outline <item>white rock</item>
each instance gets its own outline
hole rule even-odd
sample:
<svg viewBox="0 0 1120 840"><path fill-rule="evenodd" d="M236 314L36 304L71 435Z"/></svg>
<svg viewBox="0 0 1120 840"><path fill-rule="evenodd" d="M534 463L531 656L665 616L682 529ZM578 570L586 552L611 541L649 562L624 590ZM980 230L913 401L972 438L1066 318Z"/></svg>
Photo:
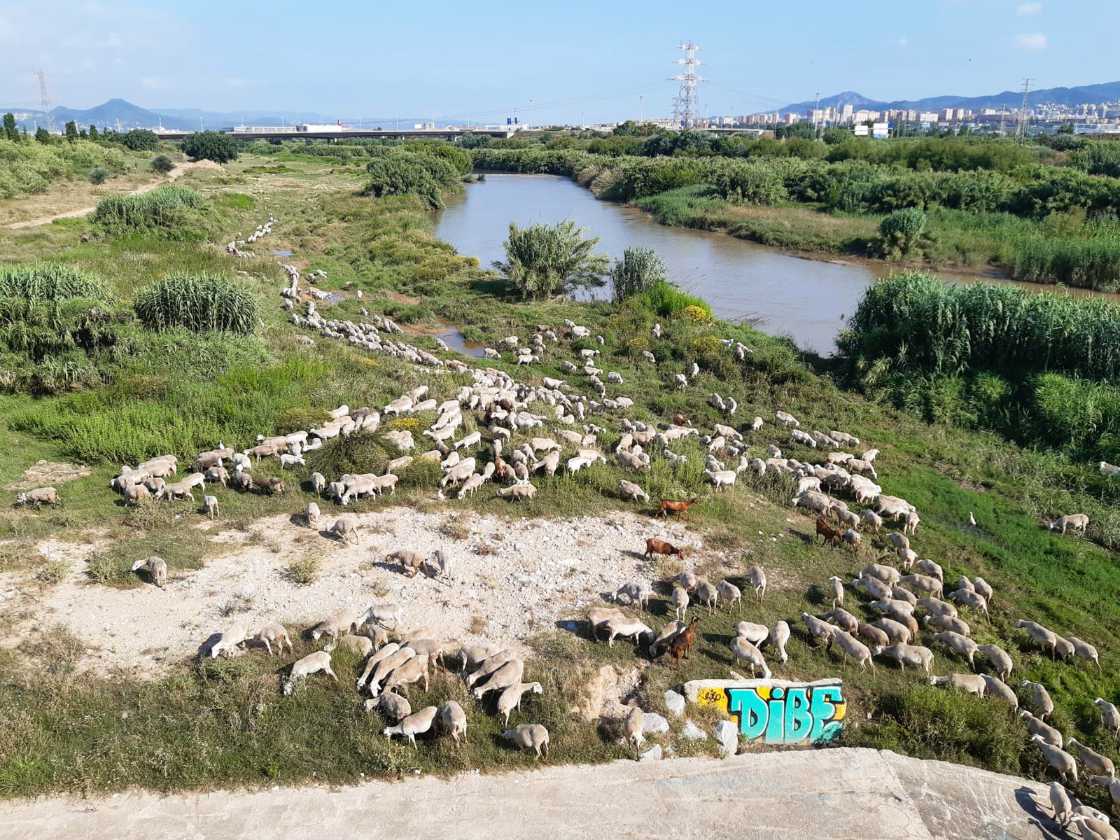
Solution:
<svg viewBox="0 0 1120 840"><path fill-rule="evenodd" d="M680 694L672 690L667 690L664 694L664 701L667 708L674 716L679 717L684 714L686 703L685 698Z"/></svg>
<svg viewBox="0 0 1120 840"><path fill-rule="evenodd" d="M665 733L669 731L669 724L666 718L657 713L651 712L645 712L643 718L643 734L645 735Z"/></svg>
<svg viewBox="0 0 1120 840"><path fill-rule="evenodd" d="M707 734L691 720L687 720L681 730L681 735L686 739L692 741L702 741L707 739Z"/></svg>
<svg viewBox="0 0 1120 840"><path fill-rule="evenodd" d="M653 747L640 754L638 760L642 762L651 761L657 761L661 760L663 756L661 745L654 745Z"/></svg>
<svg viewBox="0 0 1120 840"><path fill-rule="evenodd" d="M721 757L727 757L735 754L738 746L738 730L735 724L730 721L725 720L717 723L714 728L713 733L715 738L720 745L720 751Z"/></svg>

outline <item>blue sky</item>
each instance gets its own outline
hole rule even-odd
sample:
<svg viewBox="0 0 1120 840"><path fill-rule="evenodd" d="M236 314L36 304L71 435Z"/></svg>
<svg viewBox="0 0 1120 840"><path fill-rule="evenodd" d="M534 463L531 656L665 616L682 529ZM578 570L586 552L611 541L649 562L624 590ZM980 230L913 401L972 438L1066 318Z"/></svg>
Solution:
<svg viewBox="0 0 1120 840"><path fill-rule="evenodd" d="M0 105L35 106L39 98L33 70L44 67L54 103L85 108L117 95L146 107L196 107L211 110L261 109L315 110L331 116L422 116L496 121L513 112L533 121L599 120L667 114L676 88L670 80L678 42L688 38L701 44L704 113L748 113L847 89L885 100L943 94L977 95L1015 88L1029 75L1037 88L1120 80L1115 41L1120 25L1119 0L807 0L782 4L737 0L682 2L611 0L548 3L339 0L320 2L73 0L0 1L0 44L8 61L0 82Z"/></svg>

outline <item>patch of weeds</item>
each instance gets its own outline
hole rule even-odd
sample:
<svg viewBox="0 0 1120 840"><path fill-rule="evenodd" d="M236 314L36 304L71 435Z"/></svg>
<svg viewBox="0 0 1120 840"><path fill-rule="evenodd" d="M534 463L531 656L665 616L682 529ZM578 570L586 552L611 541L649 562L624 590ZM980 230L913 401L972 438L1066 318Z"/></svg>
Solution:
<svg viewBox="0 0 1120 840"><path fill-rule="evenodd" d="M62 559L49 560L38 568L35 573L35 579L41 583L48 585L52 585L62 582L70 571L70 563Z"/></svg>
<svg viewBox="0 0 1120 840"><path fill-rule="evenodd" d="M37 660L43 665L46 672L53 675L64 675L70 673L86 651L86 645L83 640L61 625L56 625L44 631L35 638L25 640L18 646L21 652Z"/></svg>
<svg viewBox="0 0 1120 840"><path fill-rule="evenodd" d="M317 557L310 555L292 559L288 564L285 573L286 579L297 585L306 586L315 582L318 578L320 570L320 563Z"/></svg>
<svg viewBox="0 0 1120 840"><path fill-rule="evenodd" d="M86 574L93 583L110 586L120 586L129 584L131 573L129 565L118 557L103 553L98 553L91 556L87 563Z"/></svg>
<svg viewBox="0 0 1120 840"><path fill-rule="evenodd" d="M452 515L445 520L438 528L439 532L450 539L458 541L465 541L470 537L471 531L469 525L464 519L463 515Z"/></svg>
<svg viewBox="0 0 1120 840"><path fill-rule="evenodd" d="M124 520L124 524L129 527L146 531L161 527L169 526L174 522L175 514L173 506L168 504L163 504L154 500L146 500L130 508Z"/></svg>
<svg viewBox="0 0 1120 840"><path fill-rule="evenodd" d="M488 626L488 619L484 616L478 613L473 613L468 628L468 633L475 635L480 635L485 632Z"/></svg>

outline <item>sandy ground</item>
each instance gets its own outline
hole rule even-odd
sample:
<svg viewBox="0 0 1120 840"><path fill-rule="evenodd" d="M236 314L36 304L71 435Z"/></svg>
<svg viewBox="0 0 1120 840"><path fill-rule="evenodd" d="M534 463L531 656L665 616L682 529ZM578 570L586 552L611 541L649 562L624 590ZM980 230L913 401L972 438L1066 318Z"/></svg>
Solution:
<svg viewBox="0 0 1120 840"><path fill-rule="evenodd" d="M446 780L430 777L399 782L374 782L342 789L315 787L173 795L130 793L92 801L60 798L0 804L0 840L80 838L84 840L221 840L333 838L454 838L460 840L501 838L614 839L671 837L677 840L724 838L867 840L1030 840L1068 836L1052 821L1046 788L1038 783L973 768L908 758L884 751L839 748L808 751L749 753L722 760L696 758L639 763L628 761L593 767L573 765L500 775L463 774Z"/></svg>
<svg viewBox="0 0 1120 840"><path fill-rule="evenodd" d="M435 639L486 638L497 641L520 640L555 626L558 620L580 615L586 606L602 603L601 596L630 580L652 581L654 569L641 555L647 535L701 548L701 538L677 521L660 522L626 513L566 520L506 520L469 513L424 513L401 507L357 516L361 524L357 545L344 545L304 526L301 517L278 516L255 521L248 531L222 531L220 521L215 527L215 538L228 544L228 552L208 560L203 570L174 574L164 590L147 584L127 590L91 584L85 573L86 559L107 546L49 541L38 546L44 557L70 561L68 578L41 593L0 577L0 610L25 617L13 625L4 644L15 644L42 628L62 625L92 646L84 665L102 672L119 667L147 676L196 653L208 636L235 620L244 620L250 628L277 619L292 629L305 629L338 609L388 601L402 606L402 628L427 628ZM451 580L406 577L397 565L384 563L384 555L399 548L429 554L441 548L451 561ZM320 559L319 579L309 585L298 585L288 578L289 563L308 556ZM703 552L689 563L723 562L719 553Z"/></svg>
<svg viewBox="0 0 1120 840"><path fill-rule="evenodd" d="M166 179L161 179L129 191L127 195L136 195L149 192L194 170L220 168L220 164L207 160L178 163L167 175ZM97 206L88 206L9 224L7 228L13 230L30 228L52 223L57 220L82 217L92 213Z"/></svg>

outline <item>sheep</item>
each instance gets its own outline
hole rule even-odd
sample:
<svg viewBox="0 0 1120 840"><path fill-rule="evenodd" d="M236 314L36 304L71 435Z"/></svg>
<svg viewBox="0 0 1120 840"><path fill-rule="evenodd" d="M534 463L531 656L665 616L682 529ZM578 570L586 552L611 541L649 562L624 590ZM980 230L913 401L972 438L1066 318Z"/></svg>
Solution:
<svg viewBox="0 0 1120 840"><path fill-rule="evenodd" d="M1064 744L1061 732L1033 714L1029 711L1024 709L1019 712L1019 716L1032 736L1036 735L1040 736L1048 743L1059 748L1063 748Z"/></svg>
<svg viewBox="0 0 1120 840"><path fill-rule="evenodd" d="M988 611L986 599L977 592L966 590L958 590L949 594L948 598L955 603L976 609L987 615Z"/></svg>
<svg viewBox="0 0 1120 840"><path fill-rule="evenodd" d="M152 493L146 485L142 484L138 484L125 487L122 492L125 498L125 505L138 506L141 502L152 498ZM159 491L161 496L166 494L166 486Z"/></svg>
<svg viewBox="0 0 1120 840"><path fill-rule="evenodd" d="M1046 688L1040 683L1024 680L1021 685L1028 690L1027 704L1038 717L1045 719L1053 713L1055 706Z"/></svg>
<svg viewBox="0 0 1120 840"><path fill-rule="evenodd" d="M373 641L367 637L351 634L344 634L337 639L337 643L332 643L330 646L332 650L336 647L340 647L363 658L368 657L373 651Z"/></svg>
<svg viewBox="0 0 1120 840"><path fill-rule="evenodd" d="M640 622L627 619L622 621L612 618L607 621L606 625L609 632L608 646L613 646L614 639L618 637L633 637L635 644L640 644L642 636L648 635L652 636L653 632L651 628Z"/></svg>
<svg viewBox="0 0 1120 840"><path fill-rule="evenodd" d="M468 687L472 687L481 680L495 673L509 662L517 658L516 652L506 648L494 653L480 662L478 668L466 678ZM593 629L597 634L597 628L603 623L596 620L596 609L589 612ZM622 615L618 610L612 610L617 615Z"/></svg>
<svg viewBox="0 0 1120 840"><path fill-rule="evenodd" d="M302 455L294 455L283 453L279 457L282 470L283 469L288 469L297 466L305 465L305 461Z"/></svg>
<svg viewBox="0 0 1120 840"><path fill-rule="evenodd" d="M852 528L847 528L840 537L846 545L857 553L862 543L862 536L858 531Z"/></svg>
<svg viewBox="0 0 1120 840"><path fill-rule="evenodd" d="M767 579L764 571L762 567L757 565L753 565L745 571L744 579L752 587L759 602L761 602L764 598L767 586Z"/></svg>
<svg viewBox="0 0 1120 840"><path fill-rule="evenodd" d="M368 676L368 680L365 684L371 696L376 697L380 694L382 681L386 681L397 670L417 657L415 651L407 646L401 646L390 653L384 655L385 648L370 657L358 681L360 691L363 678ZM419 677L415 673L409 676Z"/></svg>
<svg viewBox="0 0 1120 840"><path fill-rule="evenodd" d="M531 682L529 683L517 683L505 688L499 696L497 703L497 713L504 716L504 725L508 726L510 715L514 709L520 710L523 695L527 693L542 694L543 688L540 682Z"/></svg>
<svg viewBox="0 0 1120 840"><path fill-rule="evenodd" d="M920 559L914 564L914 568L921 573L935 578L943 583L944 581L944 573L942 567L934 561L927 559Z"/></svg>
<svg viewBox="0 0 1120 840"><path fill-rule="evenodd" d="M1021 619L1016 622L1016 628L1025 630L1028 636L1041 647L1050 650L1052 656L1056 654L1057 639L1057 635L1052 631L1033 621Z"/></svg>
<svg viewBox="0 0 1120 840"><path fill-rule="evenodd" d="M923 617L923 623L929 627L943 631L950 631L966 637L971 636L971 628L966 622L957 617L941 613L934 613Z"/></svg>
<svg viewBox="0 0 1120 840"><path fill-rule="evenodd" d="M37 508L45 504L53 506L59 504L60 498L57 490L53 487L40 487L18 495L15 504L21 506L32 504Z"/></svg>
<svg viewBox="0 0 1120 840"><path fill-rule="evenodd" d="M297 660L292 666L288 676L283 683L283 694L288 697L293 693L298 683L315 673L325 673L337 683L338 678L331 668L331 654L327 651L317 651Z"/></svg>
<svg viewBox="0 0 1120 840"><path fill-rule="evenodd" d="M502 738L509 741L522 750L533 750L538 761L543 756L547 759L549 743L549 733L543 725L537 724L521 724L513 729L502 731Z"/></svg>
<svg viewBox="0 0 1120 840"><path fill-rule="evenodd" d="M630 710L623 722L623 732L626 742L633 745L636 755L642 744L644 739L643 734L644 714L640 707L634 706Z"/></svg>
<svg viewBox="0 0 1120 840"><path fill-rule="evenodd" d="M873 655L895 660L899 665L901 670L905 670L906 665L923 668L928 676L931 672L932 662L934 657L932 652L927 647L905 644L894 644L886 647L878 647L873 650Z"/></svg>
<svg viewBox="0 0 1120 840"><path fill-rule="evenodd" d="M883 528L883 519L873 511L869 510L863 510L860 515L864 526L868 531L878 532Z"/></svg>
<svg viewBox="0 0 1120 840"><path fill-rule="evenodd" d="M417 573L421 568L426 558L423 554L415 551L401 549L390 553L385 556L384 562L388 564L399 563L402 569L402 573L409 577L415 577Z"/></svg>
<svg viewBox="0 0 1120 840"><path fill-rule="evenodd" d="M943 631L932 635L932 643L943 647L967 659L971 666L978 647L974 641L967 637L951 631Z"/></svg>
<svg viewBox="0 0 1120 840"><path fill-rule="evenodd" d="M203 511L207 514L208 518L213 519L217 518L219 514L219 503L217 497L210 495L203 495Z"/></svg>
<svg viewBox="0 0 1120 840"><path fill-rule="evenodd" d="M467 719L466 714L460 704L453 700L449 700L438 708L438 717L441 731L450 735L455 743L458 743L461 737L465 738L467 730Z"/></svg>
<svg viewBox="0 0 1120 840"><path fill-rule="evenodd" d="M996 676L989 675L981 672L980 676L985 680L986 686L986 696L1003 700L1014 710L1018 708L1018 697L1010 687Z"/></svg>
<svg viewBox="0 0 1120 840"><path fill-rule="evenodd" d="M972 674L959 674L955 673L947 676L929 676L929 684L935 686L945 685L960 691L973 694L981 698L985 695L987 684L981 676Z"/></svg>
<svg viewBox="0 0 1120 840"><path fill-rule="evenodd" d="M730 642L730 648L737 662L741 660L750 666L752 678L756 669L760 670L764 679L770 679L771 672L763 656L756 646L744 638L737 636Z"/></svg>
<svg viewBox="0 0 1120 840"><path fill-rule="evenodd" d="M886 565L873 563L866 566L861 570L860 575L861 578L873 577L884 583L891 585L899 583L901 579L901 575L898 570Z"/></svg>
<svg viewBox="0 0 1120 840"><path fill-rule="evenodd" d="M1120 840L1120 833L1113 828L1105 815L1100 812L1083 805L1079 805L1074 808L1074 814L1069 820L1068 825L1077 824L1079 832L1083 840Z"/></svg>
<svg viewBox="0 0 1120 840"><path fill-rule="evenodd" d="M917 607L932 615L938 615L950 617L957 617L958 613L956 607L952 604L933 597L923 597L916 602Z"/></svg>
<svg viewBox="0 0 1120 840"><path fill-rule="evenodd" d="M1002 680L1006 681L1011 675L1013 668L1013 661L1009 654L996 644L982 644L977 647L977 652L990 663L997 676Z"/></svg>
<svg viewBox="0 0 1120 840"><path fill-rule="evenodd" d="M1072 529L1074 533L1080 536L1084 536L1090 521L1088 515L1082 513L1059 516L1057 519L1045 521L1048 529L1052 531L1057 531L1065 535L1068 529Z"/></svg>
<svg viewBox="0 0 1120 840"><path fill-rule="evenodd" d="M511 659L489 675L489 678L473 689L473 695L476 700L480 700L491 691L500 691L520 682L524 672L524 661L517 657Z"/></svg>
<svg viewBox="0 0 1120 840"><path fill-rule="evenodd" d="M677 620L682 621L687 617L687 611L689 604L689 597L687 592L682 588L678 586L674 586L671 597L671 601L674 609L674 613Z"/></svg>
<svg viewBox="0 0 1120 840"><path fill-rule="evenodd" d="M1096 698L1092 703L1097 707L1101 714L1102 724L1105 729L1115 736L1120 736L1120 712L1114 704L1102 698Z"/></svg>
<svg viewBox="0 0 1120 840"><path fill-rule="evenodd" d="M424 680L424 692L429 691L429 677L428 673L429 657L424 654L418 654L409 658L391 671L381 687L381 691L389 691L395 688L401 688L407 697L408 685ZM371 685L371 695L376 687L376 680L372 680Z"/></svg>
<svg viewBox="0 0 1120 840"><path fill-rule="evenodd" d="M1076 637L1070 636L1069 641L1073 648L1073 652L1076 656L1093 662L1097 667L1100 672L1101 668L1098 651L1094 646Z"/></svg>
<svg viewBox="0 0 1120 840"><path fill-rule="evenodd" d="M1084 766L1092 773L1115 777L1115 766L1111 759L1095 751L1073 738L1067 739L1067 746L1077 748L1077 757Z"/></svg>
<svg viewBox="0 0 1120 840"><path fill-rule="evenodd" d="M912 631L905 625L895 620L888 618L881 618L873 622L869 625L889 638L890 643L901 644L908 644L913 637ZM881 645L885 647L888 645Z"/></svg>
<svg viewBox="0 0 1120 840"><path fill-rule="evenodd" d="M770 630L766 625L747 621L739 621L736 626L736 636L744 639L757 646L761 645L766 641L769 636Z"/></svg>
<svg viewBox="0 0 1120 840"><path fill-rule="evenodd" d="M993 588L981 577L972 578L972 582L974 590L983 597L988 605L992 603L994 592Z"/></svg>
<svg viewBox="0 0 1120 840"><path fill-rule="evenodd" d="M834 642L843 654L842 658L845 663L848 656L855 658L862 670L867 664L871 664L871 669L875 671L875 666L872 660L871 650L865 645L853 637L850 633L843 629L838 628L831 633L830 645ZM855 625L858 627L858 620Z"/></svg>
<svg viewBox="0 0 1120 840"><path fill-rule="evenodd" d="M624 500L631 501L642 501L649 502L650 499L647 493L638 485L624 479L619 481L619 494Z"/></svg>
<svg viewBox="0 0 1120 840"><path fill-rule="evenodd" d="M430 730L439 710L436 706L428 706L405 717L395 726L385 727L382 734L391 741L393 735L398 735L407 738L412 747L416 748L416 735L425 734Z"/></svg>
<svg viewBox="0 0 1120 840"><path fill-rule="evenodd" d="M307 505L305 516L305 520L309 528L316 529L319 527L321 520L321 513L317 504L312 502Z"/></svg>
<svg viewBox="0 0 1120 840"><path fill-rule="evenodd" d="M136 561L131 567L132 572L144 571L148 575L150 582L162 589L166 585L168 574L168 568L165 560L158 556L153 555L143 560Z"/></svg>
<svg viewBox="0 0 1120 840"><path fill-rule="evenodd" d="M399 722L413 713L408 699L394 693L389 692L381 695L377 698L366 699L364 706L367 711L376 709L388 719Z"/></svg>
<svg viewBox="0 0 1120 840"><path fill-rule="evenodd" d="M497 490L497 496L503 498L511 499L514 501L520 501L526 499L532 499L536 494L537 490L532 484L526 483L518 483L506 488Z"/></svg>
<svg viewBox="0 0 1120 840"><path fill-rule="evenodd" d="M1060 777L1064 780L1070 775L1074 782L1078 782L1078 778L1076 762L1073 757L1062 749L1048 743L1039 735L1033 735L1031 741L1037 744L1048 764L1059 773Z"/></svg>
<svg viewBox="0 0 1120 840"><path fill-rule="evenodd" d="M811 637L815 640L819 641L824 640L830 642L833 633L837 628L813 616L806 612L802 612L801 616Z"/></svg>
<svg viewBox="0 0 1120 840"><path fill-rule="evenodd" d="M350 609L338 609L312 627L308 634L313 640L317 641L326 634L337 640L341 635L353 631L361 621L355 619L354 611Z"/></svg>
<svg viewBox="0 0 1120 840"><path fill-rule="evenodd" d="M400 652L403 647L399 644L394 642L385 644L376 652L367 658L362 672L356 682L356 687L359 692L363 689L379 664L384 660ZM406 657L400 659L403 662Z"/></svg>
<svg viewBox="0 0 1120 840"><path fill-rule="evenodd" d="M357 533L359 527L356 519L349 516L340 516L335 521L327 530L328 535L332 536L347 544L352 543L357 543L358 539Z"/></svg>
<svg viewBox="0 0 1120 840"><path fill-rule="evenodd" d="M880 646L884 647L890 644L891 640L885 632L879 628L867 623L860 622L857 628L857 635L871 644L871 646ZM899 625L904 631L906 628Z"/></svg>
<svg viewBox="0 0 1120 840"><path fill-rule="evenodd" d="M778 620L771 629L769 634L768 641L778 652L780 662L784 663L788 661L788 656L785 647L790 637L790 629L788 623L783 620Z"/></svg>
<svg viewBox="0 0 1120 840"><path fill-rule="evenodd" d="M702 580L696 588L695 595L698 603L706 605L709 609L709 614L713 613L716 604L718 600L718 592L715 586L706 580Z"/></svg>
<svg viewBox="0 0 1120 840"><path fill-rule="evenodd" d="M219 637L211 646L209 650L210 659L224 654L232 656L248 638L248 631L244 622L238 621L228 626L220 632Z"/></svg>
<svg viewBox="0 0 1120 840"><path fill-rule="evenodd" d="M742 611L742 592L738 587L726 580L721 580L716 588L718 598L720 598L728 602L737 603L740 615Z"/></svg>
<svg viewBox="0 0 1120 840"><path fill-rule="evenodd" d="M282 655L286 645L290 653L295 651L288 633L282 625L276 622L271 622L262 626L251 636L251 640L261 643L265 646L269 656L273 655L272 643L277 645L277 654Z"/></svg>
<svg viewBox="0 0 1120 840"><path fill-rule="evenodd" d="M864 593L875 599L889 599L892 595L892 587L872 575L852 579L851 584L856 590Z"/></svg>

